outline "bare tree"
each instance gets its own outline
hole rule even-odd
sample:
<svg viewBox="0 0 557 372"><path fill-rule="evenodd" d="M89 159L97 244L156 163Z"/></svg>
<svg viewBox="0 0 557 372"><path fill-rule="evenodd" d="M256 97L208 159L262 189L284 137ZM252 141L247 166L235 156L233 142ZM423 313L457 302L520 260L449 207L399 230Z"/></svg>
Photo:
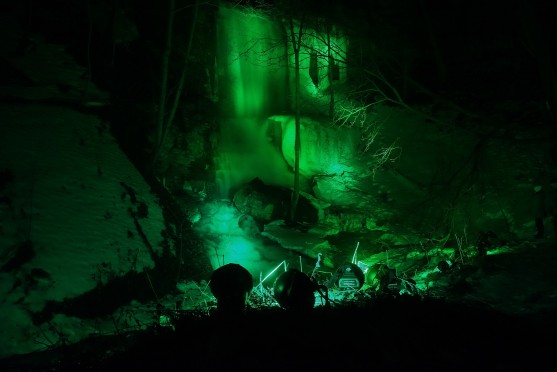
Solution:
<svg viewBox="0 0 557 372"><path fill-rule="evenodd" d="M172 44L172 35L174 18L175 8L175 0L168 0L168 18L166 32L165 44L162 58L161 75L161 87L159 99L159 103L157 121L156 125L157 127L155 142L155 155L153 159L153 164L155 163L158 155L160 144L161 146L165 124L165 117L166 107L169 63Z"/></svg>
<svg viewBox="0 0 557 372"><path fill-rule="evenodd" d="M335 109L335 95L333 83L335 79L335 71L336 65L335 60L333 56L332 49L331 40L332 24L328 19L327 24L327 28L326 32L327 42L326 44L327 48L328 77L329 83L329 97L330 95L329 104L329 118L333 120Z"/></svg>
<svg viewBox="0 0 557 372"><path fill-rule="evenodd" d="M291 15L288 20L289 22L289 39L294 52L294 65L295 73L294 96L295 126L295 147L294 184L290 212L290 220L295 221L297 205L298 204L300 188L300 161L301 147L300 132L301 130L300 117L300 49L304 26L305 17L303 17L298 26L297 33L294 26L294 20Z"/></svg>
<svg viewBox="0 0 557 372"><path fill-rule="evenodd" d="M165 43L161 71L161 91L159 99L159 107L157 121L157 127L154 152L151 163L152 167L155 167L166 137L166 135L174 120L179 104L186 78L188 62L191 52L199 12L200 0L195 0L193 20L191 22L191 26L186 51L183 59L182 70L171 108L166 116L168 93L167 95L168 86L169 64L172 47L172 38L175 9L175 0L169 0L168 18Z"/></svg>

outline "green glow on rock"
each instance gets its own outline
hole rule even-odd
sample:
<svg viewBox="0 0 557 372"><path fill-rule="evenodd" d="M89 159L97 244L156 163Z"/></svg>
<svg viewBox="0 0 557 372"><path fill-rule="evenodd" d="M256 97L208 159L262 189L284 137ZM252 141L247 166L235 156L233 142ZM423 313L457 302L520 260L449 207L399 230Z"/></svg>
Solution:
<svg viewBox="0 0 557 372"><path fill-rule="evenodd" d="M341 128L332 127L321 122L307 117L302 117L300 131L302 144L300 158L300 173L305 176L311 176L315 174L340 174L343 172L353 172L357 157L357 147L359 140L359 134L356 130L352 130L348 128ZM294 163L295 120L293 116L277 115L271 118L282 123L282 152L285 159L291 167Z"/></svg>
<svg viewBox="0 0 557 372"><path fill-rule="evenodd" d="M507 246L501 246L503 247L491 248L486 251L486 255L493 255L504 254L509 252L509 247Z"/></svg>

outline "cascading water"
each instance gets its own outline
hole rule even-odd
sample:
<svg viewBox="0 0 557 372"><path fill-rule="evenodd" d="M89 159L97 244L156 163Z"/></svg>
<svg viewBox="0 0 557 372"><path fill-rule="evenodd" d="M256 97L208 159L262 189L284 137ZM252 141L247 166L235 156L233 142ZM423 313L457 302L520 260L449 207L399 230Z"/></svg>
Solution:
<svg viewBox="0 0 557 372"><path fill-rule="evenodd" d="M204 238L206 251L214 268L230 263L237 263L243 266L256 278L267 273L280 262L286 259L293 259L297 263L299 258L291 252L283 250L276 244L272 244L258 233L247 232L239 226L240 213L231 202L232 192L242 185L257 177L267 184L289 186L293 183L292 172L283 156L280 144L272 139L281 138L280 123L267 119L284 111L286 107L288 79L286 48L281 25L257 10L221 4L219 8L217 28L217 54L219 90L219 134L215 157L216 179L220 199L205 203L201 212L202 217L195 226ZM269 128L274 129L275 133L270 133Z"/></svg>
<svg viewBox="0 0 557 372"><path fill-rule="evenodd" d="M289 115L291 99L288 88L291 83L292 61L289 55L288 39L281 23L258 9L223 3L219 7L217 23L217 57L219 90L219 135L215 150L215 163L217 190L219 199L205 204L201 220L195 225L204 237L207 252L214 268L227 263L237 263L244 266L255 277L272 269L280 262L293 260L301 264L304 259L274 242L258 233L254 234L239 226L240 219L245 218L232 202L233 194L238 188L257 177L265 184L290 188L293 186L293 171L291 166L294 152L293 139L294 119ZM306 73L302 75L302 97L315 106L323 106L328 110L327 92L320 92L310 75ZM323 56L323 34L311 40L312 50L320 50ZM307 50L301 58L301 70L310 71L309 54ZM307 154L319 153L321 148L312 151L305 150ZM319 87L328 87L324 82L320 82ZM304 159L304 149L300 158ZM339 141L327 141L335 144ZM328 62L320 65L328 66Z"/></svg>
<svg viewBox="0 0 557 372"><path fill-rule="evenodd" d="M218 30L218 53L219 63L225 82L224 100L230 104L225 115L236 117L258 117L270 115L283 108L286 101L285 93L287 74L286 44L281 25L258 10L221 5L219 9Z"/></svg>
<svg viewBox="0 0 557 372"><path fill-rule="evenodd" d="M281 25L260 11L250 8L234 7L222 4L219 9L218 24L218 55L220 90L221 94L219 98L220 112L220 134L215 164L217 172L216 177L218 190L220 198L231 198L230 192L257 176L265 183L290 187L293 174L285 162L281 152L268 134L266 117L283 112L287 106L288 73L287 68L286 43Z"/></svg>

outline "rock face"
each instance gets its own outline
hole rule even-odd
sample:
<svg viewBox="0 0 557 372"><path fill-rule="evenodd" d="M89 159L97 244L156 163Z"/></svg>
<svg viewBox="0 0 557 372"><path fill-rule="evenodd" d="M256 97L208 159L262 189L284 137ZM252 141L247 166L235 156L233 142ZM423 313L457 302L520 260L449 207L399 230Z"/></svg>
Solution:
<svg viewBox="0 0 557 372"><path fill-rule="evenodd" d="M267 186L260 179L256 178L250 182L236 192L233 198L234 205L244 214L251 215L254 219L267 222L278 219L282 219L287 216L288 208L286 202L288 199L288 191Z"/></svg>
<svg viewBox="0 0 557 372"><path fill-rule="evenodd" d="M362 189L362 183L359 178L349 174L341 174L339 175L329 176L327 175L314 177L313 191L316 197L337 206L355 208L373 204L373 196L363 190Z"/></svg>
<svg viewBox="0 0 557 372"><path fill-rule="evenodd" d="M154 266L154 260L162 255L162 231L165 227L162 211L142 176L118 146L111 134L99 119L67 108L36 104L23 106L11 105L0 105L0 112L3 119L0 153L0 167L3 171L3 185L0 189L0 215L2 222L0 233L0 295L4 299L0 307L0 312L18 320L5 325L0 332L0 354L33 350L37 347L27 333L36 328L29 317L29 312L40 311L48 301L63 301L73 298L131 272L141 272Z"/></svg>
<svg viewBox="0 0 557 372"><path fill-rule="evenodd" d="M328 125L320 121L305 117L301 119L301 141L303 145L301 150L300 173L305 176L322 175L328 174L334 175L352 171L357 158L357 149L359 141L359 133L355 130ZM293 168L294 164L295 118L289 116L273 117L282 122L282 152L287 163Z"/></svg>

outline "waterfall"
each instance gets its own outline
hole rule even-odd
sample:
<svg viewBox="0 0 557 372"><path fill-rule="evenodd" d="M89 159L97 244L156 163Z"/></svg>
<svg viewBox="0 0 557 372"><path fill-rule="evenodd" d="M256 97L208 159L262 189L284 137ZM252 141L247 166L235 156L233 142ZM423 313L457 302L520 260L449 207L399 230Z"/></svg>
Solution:
<svg viewBox="0 0 557 372"><path fill-rule="evenodd" d="M291 185L290 172L281 154L273 144L267 133L267 117L284 111L287 106L287 91L288 81L286 45L281 24L257 9L221 4L219 8L217 28L217 56L219 68L220 95L219 99L220 115L220 133L217 153L215 158L217 186L220 198L228 198L231 191L255 177L259 177L266 183L279 185Z"/></svg>
<svg viewBox="0 0 557 372"><path fill-rule="evenodd" d="M283 109L286 101L285 89L287 76L286 67L287 62L285 44L285 38L280 24L263 13L255 9L221 5L219 9L218 28L218 57L224 85L224 115L234 117L257 117L266 116L275 113L277 109Z"/></svg>

